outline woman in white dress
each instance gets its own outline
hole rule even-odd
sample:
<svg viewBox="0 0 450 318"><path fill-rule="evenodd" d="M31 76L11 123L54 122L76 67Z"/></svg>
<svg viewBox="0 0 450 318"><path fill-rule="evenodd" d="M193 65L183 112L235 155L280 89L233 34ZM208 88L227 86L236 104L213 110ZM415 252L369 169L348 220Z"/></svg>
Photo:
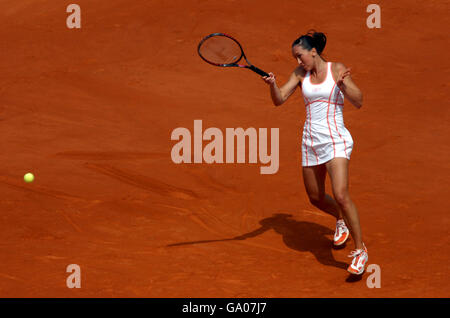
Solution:
<svg viewBox="0 0 450 318"><path fill-rule="evenodd" d="M353 146L353 140L350 133L345 127L343 117L343 109L344 97L357 108L362 108L362 92L351 79L350 72L342 63L327 62L321 56L326 44L326 36L322 33L310 31L294 41L292 45L292 53L299 65L293 72L285 85L278 87L273 72L263 79L270 87L271 98L275 106L282 105L293 93L297 87L301 87L306 109L306 120L303 128L302 149L302 164L304 184L311 203L319 209L336 217L336 230L334 238L334 246L342 246L346 241L350 232L355 244L355 249L349 256L354 259L348 268L349 273L359 275L363 273L368 259L367 250L363 242L358 212L350 197L348 189L348 165ZM327 171L330 176L334 198L325 193L325 180Z"/></svg>

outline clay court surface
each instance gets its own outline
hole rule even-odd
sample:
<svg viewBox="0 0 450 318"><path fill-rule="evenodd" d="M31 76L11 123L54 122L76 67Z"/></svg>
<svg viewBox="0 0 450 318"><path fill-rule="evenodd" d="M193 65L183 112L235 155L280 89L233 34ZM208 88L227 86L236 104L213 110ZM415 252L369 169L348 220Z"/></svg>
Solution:
<svg viewBox="0 0 450 318"><path fill-rule="evenodd" d="M448 1L440 1L380 1L382 29L367 29L366 22L368 1L212 1L76 0L82 11L82 29L72 31L66 27L68 1L40 0L0 1L0 212L0 297L449 297L449 120ZM346 101L343 118L355 142L350 165L350 193L359 210L364 239L369 251L369 264L378 264L381 269L381 289L369 289L366 284L367 273L358 281L350 281L346 271L353 240L342 250L331 249L335 220L309 204L301 176L301 134L305 116L303 98L298 90L283 107L272 106L267 85L253 72L240 69L221 69L202 62L195 51L200 38L212 32L226 32L240 39L251 62L268 72L274 72L281 85L297 65L290 52L291 42L312 27L328 35L324 58L352 67L352 77L364 94L364 106L359 110ZM202 119L204 128L280 128L280 169L275 175L260 175L260 164L173 164L171 132L179 126L193 130L194 119ZM77 263L81 268L81 289L66 288L66 266ZM33 183L24 183L23 174L33 172L36 178ZM328 177L327 192L332 193Z"/></svg>

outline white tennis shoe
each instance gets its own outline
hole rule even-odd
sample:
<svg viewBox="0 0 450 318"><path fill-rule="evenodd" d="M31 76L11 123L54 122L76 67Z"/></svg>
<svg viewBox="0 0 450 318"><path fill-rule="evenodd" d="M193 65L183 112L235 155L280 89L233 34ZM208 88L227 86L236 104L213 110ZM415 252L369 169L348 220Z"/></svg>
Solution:
<svg viewBox="0 0 450 318"><path fill-rule="evenodd" d="M333 242L334 246L340 246L344 244L347 240L349 236L349 231L343 219L341 219L336 222L336 228Z"/></svg>
<svg viewBox="0 0 450 318"><path fill-rule="evenodd" d="M367 266L368 257L368 253L367 249L364 244L364 249L357 249L353 251L347 256L349 257L353 257L353 261L352 262L348 268L347 271L355 275L359 275L363 274L366 264Z"/></svg>

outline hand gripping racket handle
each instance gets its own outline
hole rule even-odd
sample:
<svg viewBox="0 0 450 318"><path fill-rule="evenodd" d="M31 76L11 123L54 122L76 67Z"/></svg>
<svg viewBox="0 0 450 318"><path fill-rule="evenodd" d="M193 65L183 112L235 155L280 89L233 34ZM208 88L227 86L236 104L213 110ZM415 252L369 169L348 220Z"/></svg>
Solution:
<svg viewBox="0 0 450 318"><path fill-rule="evenodd" d="M266 76L269 77L270 75L262 70L252 65L250 65L249 68L253 71L262 76Z"/></svg>

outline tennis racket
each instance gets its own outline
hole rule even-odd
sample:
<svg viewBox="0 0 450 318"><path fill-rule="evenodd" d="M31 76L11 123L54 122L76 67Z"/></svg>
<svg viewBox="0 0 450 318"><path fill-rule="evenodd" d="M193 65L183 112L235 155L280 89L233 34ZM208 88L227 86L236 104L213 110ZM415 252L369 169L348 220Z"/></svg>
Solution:
<svg viewBox="0 0 450 318"><path fill-rule="evenodd" d="M238 41L229 35L222 33L213 33L203 38L198 46L198 53L203 60L212 65L223 67L234 67L247 68L262 76L269 76L269 74L251 64L245 55L242 47ZM248 65L238 64L238 63L243 57Z"/></svg>

